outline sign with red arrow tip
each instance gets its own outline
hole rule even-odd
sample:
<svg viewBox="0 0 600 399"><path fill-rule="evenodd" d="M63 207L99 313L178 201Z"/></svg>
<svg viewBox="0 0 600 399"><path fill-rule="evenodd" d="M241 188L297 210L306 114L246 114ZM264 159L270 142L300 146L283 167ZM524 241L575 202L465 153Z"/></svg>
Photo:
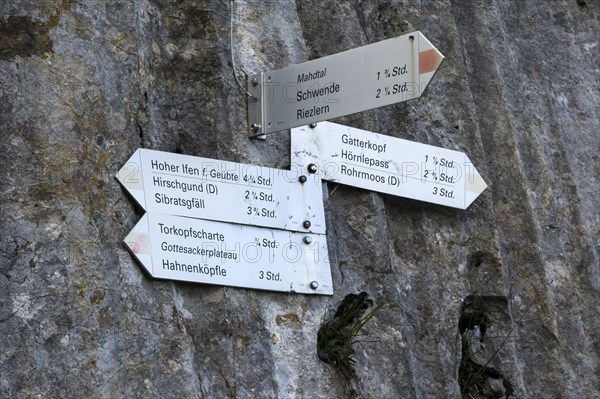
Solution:
<svg viewBox="0 0 600 399"><path fill-rule="evenodd" d="M300 165L314 165L322 179L375 191L457 208L465 209L486 189L487 185L469 159L463 152L422 144L328 122L322 122L313 128L308 126L292 129L292 163Z"/></svg>
<svg viewBox="0 0 600 399"><path fill-rule="evenodd" d="M274 71L262 73L250 77L248 89L255 99L248 99L248 123L250 136L255 136L331 119L420 97L432 78L444 57L425 37L419 31Z"/></svg>

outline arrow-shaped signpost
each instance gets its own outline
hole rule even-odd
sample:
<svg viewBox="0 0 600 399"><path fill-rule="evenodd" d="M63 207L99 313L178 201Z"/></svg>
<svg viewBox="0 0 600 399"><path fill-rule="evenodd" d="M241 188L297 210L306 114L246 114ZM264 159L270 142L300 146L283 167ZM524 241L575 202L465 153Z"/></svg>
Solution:
<svg viewBox="0 0 600 399"><path fill-rule="evenodd" d="M465 209L486 189L487 185L465 153L387 136L328 122L322 122L313 127L308 126L292 129L292 163L300 165L314 165L322 179L375 191L457 208Z"/></svg>
<svg viewBox="0 0 600 399"><path fill-rule="evenodd" d="M487 186L464 154L328 123L321 123L315 128L292 129L292 164L303 165L300 173L218 160L140 149L131 158L117 175L118 180L147 212L124 241L152 277L289 292L333 294L328 259L323 205L320 178L373 190L465 209ZM419 31L409 34L275 71L258 74L250 78L248 112L250 136L257 136L326 120L420 97L444 58Z"/></svg>
<svg viewBox="0 0 600 399"><path fill-rule="evenodd" d="M329 295L333 293L327 250L321 179L307 170L297 173L293 170L283 170L225 161L142 149L138 149L117 175L118 180L147 212L124 241L141 264L153 277L158 278L279 291Z"/></svg>
<svg viewBox="0 0 600 399"><path fill-rule="evenodd" d="M327 120L420 97L443 59L443 55L429 42L421 32L412 33L274 71L262 73L250 77L248 89L254 98L250 98L248 104L248 124L251 137Z"/></svg>
<svg viewBox="0 0 600 399"><path fill-rule="evenodd" d="M318 234L310 235L299 233L175 216L146 213L124 240L130 250L151 276L156 278L289 292L332 295L333 291L325 235Z"/></svg>
<svg viewBox="0 0 600 399"><path fill-rule="evenodd" d="M144 149L138 149L117 175L119 181L145 210L150 212L275 228L303 232L325 233L324 213L320 180L307 172L299 174L291 171L205 158Z"/></svg>

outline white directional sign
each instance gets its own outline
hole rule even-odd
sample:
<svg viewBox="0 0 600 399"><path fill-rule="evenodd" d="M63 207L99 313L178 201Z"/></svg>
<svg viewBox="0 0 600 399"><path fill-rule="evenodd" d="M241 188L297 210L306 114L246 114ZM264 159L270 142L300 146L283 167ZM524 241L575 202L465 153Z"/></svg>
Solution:
<svg viewBox="0 0 600 399"><path fill-rule="evenodd" d="M157 151L138 149L116 176L120 182L146 211L167 214L229 222L304 232L325 233L324 213L320 180L307 173L306 179L299 180L299 175L291 171Z"/></svg>
<svg viewBox="0 0 600 399"><path fill-rule="evenodd" d="M254 136L305 125L420 97L443 59L443 55L418 31L405 35L285 68L252 76L249 81L249 90L256 99L249 99L248 112L250 135Z"/></svg>
<svg viewBox="0 0 600 399"><path fill-rule="evenodd" d="M333 290L325 235L293 232L166 215L146 213L124 240L129 249L149 273L156 278L289 292L332 295Z"/></svg>
<svg viewBox="0 0 600 399"><path fill-rule="evenodd" d="M322 179L375 191L462 209L466 209L488 186L468 158L464 153L387 136L328 122L321 122L315 128L307 127L292 129L292 163L302 165L315 164Z"/></svg>

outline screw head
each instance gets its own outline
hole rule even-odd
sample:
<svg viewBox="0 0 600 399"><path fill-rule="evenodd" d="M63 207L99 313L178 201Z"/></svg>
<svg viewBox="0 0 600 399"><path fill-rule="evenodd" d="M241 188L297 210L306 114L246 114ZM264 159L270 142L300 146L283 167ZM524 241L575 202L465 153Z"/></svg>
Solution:
<svg viewBox="0 0 600 399"><path fill-rule="evenodd" d="M261 125L259 124L253 123L250 128L253 132L257 132L261 127Z"/></svg>
<svg viewBox="0 0 600 399"><path fill-rule="evenodd" d="M317 124L318 123L312 123L308 125L310 126L309 127L313 129L316 128Z"/></svg>
<svg viewBox="0 0 600 399"><path fill-rule="evenodd" d="M251 82L253 86L257 86L258 84L258 80L256 77L252 79Z"/></svg>
<svg viewBox="0 0 600 399"><path fill-rule="evenodd" d="M411 41L415 41L414 40L415 37L412 35L410 35L409 38Z"/></svg>
<svg viewBox="0 0 600 399"><path fill-rule="evenodd" d="M307 181L307 177L305 175L301 175L300 177L299 175L298 181L301 183L305 183Z"/></svg>
<svg viewBox="0 0 600 399"><path fill-rule="evenodd" d="M306 229L310 228L311 226L311 222L309 220L305 220L303 223L303 227Z"/></svg>
<svg viewBox="0 0 600 399"><path fill-rule="evenodd" d="M314 290L318 288L319 287L319 283L316 281L312 281L310 284L310 288Z"/></svg>
<svg viewBox="0 0 600 399"><path fill-rule="evenodd" d="M312 174L316 173L318 169L317 170L317 165L312 163L308 165L308 172Z"/></svg>
<svg viewBox="0 0 600 399"><path fill-rule="evenodd" d="M305 236L303 240L305 244L311 244L313 240L311 236Z"/></svg>

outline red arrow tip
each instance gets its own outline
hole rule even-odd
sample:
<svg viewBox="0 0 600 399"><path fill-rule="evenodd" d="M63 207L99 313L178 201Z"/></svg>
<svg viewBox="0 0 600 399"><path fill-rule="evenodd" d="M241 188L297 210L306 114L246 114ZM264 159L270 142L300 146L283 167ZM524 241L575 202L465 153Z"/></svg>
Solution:
<svg viewBox="0 0 600 399"><path fill-rule="evenodd" d="M419 74L423 74L435 71L439 66L443 59L443 57L440 52L435 49L428 49L430 50L423 51L419 53Z"/></svg>

